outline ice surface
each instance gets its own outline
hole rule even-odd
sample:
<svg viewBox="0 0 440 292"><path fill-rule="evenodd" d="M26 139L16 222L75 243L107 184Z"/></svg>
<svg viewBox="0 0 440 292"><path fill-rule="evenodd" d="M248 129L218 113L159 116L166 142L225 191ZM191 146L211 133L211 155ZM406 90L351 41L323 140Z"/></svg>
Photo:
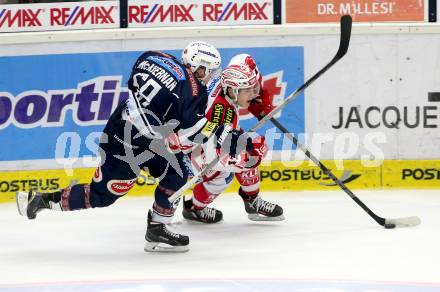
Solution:
<svg viewBox="0 0 440 292"><path fill-rule="evenodd" d="M385 229L374 221L342 191L274 193L263 192L262 196L267 200L278 203L284 208L286 220L281 222L252 222L248 220L240 196L232 194L219 196L213 205L223 211L224 220L218 224L208 225L186 222L175 226L174 231L190 235L190 251L182 254L169 254L147 253L143 251L147 209L152 205L152 197L121 199L108 208L61 213L48 211L40 213L35 221L30 221L18 215L15 204L0 204L0 290L15 291L251 291L425 291L440 291L440 190L427 191L393 191L355 192L379 216L390 218L416 215L421 217L422 225L413 228Z"/></svg>

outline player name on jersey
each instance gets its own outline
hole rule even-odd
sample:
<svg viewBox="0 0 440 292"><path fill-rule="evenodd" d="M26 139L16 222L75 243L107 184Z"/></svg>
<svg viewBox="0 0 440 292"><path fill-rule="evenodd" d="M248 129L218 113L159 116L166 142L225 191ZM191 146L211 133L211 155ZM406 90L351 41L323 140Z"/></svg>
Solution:
<svg viewBox="0 0 440 292"><path fill-rule="evenodd" d="M177 86L177 82L174 77L170 74L164 69L160 67L153 63L151 63L147 60L145 60L138 64L137 67L138 69L149 72L152 76L156 77L159 81L161 81L163 85L171 91Z"/></svg>

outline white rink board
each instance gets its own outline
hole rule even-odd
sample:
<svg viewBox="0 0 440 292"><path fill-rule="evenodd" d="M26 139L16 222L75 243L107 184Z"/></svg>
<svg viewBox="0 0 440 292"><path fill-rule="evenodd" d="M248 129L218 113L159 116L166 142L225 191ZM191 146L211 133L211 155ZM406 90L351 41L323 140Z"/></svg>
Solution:
<svg viewBox="0 0 440 292"><path fill-rule="evenodd" d="M334 141L342 142L343 133L348 130L358 136L363 143L371 133L380 132L387 142L382 144L373 141L379 158L390 159L438 159L438 143L440 136L438 130L440 115L436 103L427 101L427 92L440 91L440 64L438 60L440 27L433 25L363 25L356 24L353 29L353 34L348 54L305 91L305 129L307 134L324 133L331 138L325 143L320 143L321 149L311 143L312 152L321 159L343 158L358 159L373 152L361 144L360 149L351 155L340 157L336 150L342 148ZM3 38L4 44L0 46L0 55L8 56L134 51L143 50L182 49L185 44L197 38L211 43L220 48L248 47L255 48L295 46L304 48L304 79L306 80L320 69L333 57L339 43L339 27L335 24L325 25L245 27L226 27L191 29L146 29L59 32L27 34L9 34ZM423 120L423 107L427 108L428 124L434 128L417 127L413 129L402 127L398 129L381 126L373 129L366 128L362 115L369 106L376 106L382 109L386 107L395 106L402 114L407 107L411 123L413 123L415 108L419 105ZM348 129L335 129L331 126L338 124L338 112L340 105L345 108L358 107L364 128L360 128L353 122ZM1 169L38 169L41 165L41 161L23 161L15 163L11 162ZM378 113L373 111L371 117L371 123L378 123ZM59 168L51 161L45 161L44 166ZM390 110L390 123L395 121ZM276 152L272 159L276 160L280 157Z"/></svg>
<svg viewBox="0 0 440 292"><path fill-rule="evenodd" d="M439 128L440 124L440 102L428 102L428 92L440 92L440 64L438 56L440 49L440 39L435 35L365 35L353 37L348 53L344 59L308 90L306 98L306 130L309 134L318 133L331 133L335 137L341 137L347 132L355 134L361 142L360 148L353 156L339 157L358 159L363 155L372 154L362 142L368 140L367 135L377 131L378 136L386 139L385 143L376 143L387 159L431 159L439 157L438 147L440 136ZM322 146L321 158L338 157L335 139ZM320 46L330 48L334 40L330 37L321 39ZM324 49L322 54L314 54L316 64L325 62ZM343 114L342 124L340 115L341 107ZM420 118L417 124L417 111Z"/></svg>

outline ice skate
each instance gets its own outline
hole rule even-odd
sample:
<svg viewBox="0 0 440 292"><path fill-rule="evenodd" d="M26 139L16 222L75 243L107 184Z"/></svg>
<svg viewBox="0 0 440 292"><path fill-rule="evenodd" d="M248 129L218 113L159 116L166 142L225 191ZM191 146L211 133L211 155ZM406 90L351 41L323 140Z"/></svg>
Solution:
<svg viewBox="0 0 440 292"><path fill-rule="evenodd" d="M207 207L201 208L196 208L193 204L192 200L187 200L186 201L184 197L184 202L182 214L185 219L205 223L211 224L212 223L216 223L222 220L223 217L222 212L214 208Z"/></svg>
<svg viewBox="0 0 440 292"><path fill-rule="evenodd" d="M35 219L38 212L44 209L51 209L50 201L44 199L43 194L32 190L28 192L16 192L16 200L18 211L21 216L26 216L30 219Z"/></svg>
<svg viewBox="0 0 440 292"><path fill-rule="evenodd" d="M244 203L245 209L248 214L248 218L253 221L281 221L285 219L283 213L282 207L278 205L264 200L259 195L251 196L245 194L240 187L239 194L242 198Z"/></svg>
<svg viewBox="0 0 440 292"><path fill-rule="evenodd" d="M187 236L175 233L167 229L166 225L162 223L152 221L151 209L148 214L148 224L147 231L145 236L146 242L144 250L148 252L185 252L189 250L189 237Z"/></svg>

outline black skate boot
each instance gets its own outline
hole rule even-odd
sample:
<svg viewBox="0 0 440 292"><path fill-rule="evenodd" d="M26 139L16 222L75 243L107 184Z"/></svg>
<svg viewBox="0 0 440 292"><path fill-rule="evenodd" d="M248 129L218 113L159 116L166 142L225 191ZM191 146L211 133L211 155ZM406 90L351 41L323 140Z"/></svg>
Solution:
<svg viewBox="0 0 440 292"><path fill-rule="evenodd" d="M187 236L175 233L167 229L166 225L162 223L152 221L152 212L153 211L149 210L148 215L148 225L145 237L146 241L147 241L145 245L144 250L148 252L185 252L189 250L189 237Z"/></svg>
<svg viewBox="0 0 440 292"><path fill-rule="evenodd" d="M186 201L184 197L183 203L184 202L182 214L185 219L195 221L211 224L212 223L216 223L222 220L223 217L222 212L214 208L206 207L199 209L195 208L191 199Z"/></svg>
<svg viewBox="0 0 440 292"><path fill-rule="evenodd" d="M28 192L16 192L16 200L18 211L22 216L26 216L30 219L35 219L38 212L44 209L48 209L61 210L59 202L61 199L61 193L59 192L45 194L31 190Z"/></svg>
<svg viewBox="0 0 440 292"><path fill-rule="evenodd" d="M242 198L244 203L245 209L248 214L248 218L253 221L281 221L285 219L283 215L283 211L282 207L276 204L271 203L263 199L258 195L251 196L247 195L243 192L241 188L239 190L239 194Z"/></svg>

